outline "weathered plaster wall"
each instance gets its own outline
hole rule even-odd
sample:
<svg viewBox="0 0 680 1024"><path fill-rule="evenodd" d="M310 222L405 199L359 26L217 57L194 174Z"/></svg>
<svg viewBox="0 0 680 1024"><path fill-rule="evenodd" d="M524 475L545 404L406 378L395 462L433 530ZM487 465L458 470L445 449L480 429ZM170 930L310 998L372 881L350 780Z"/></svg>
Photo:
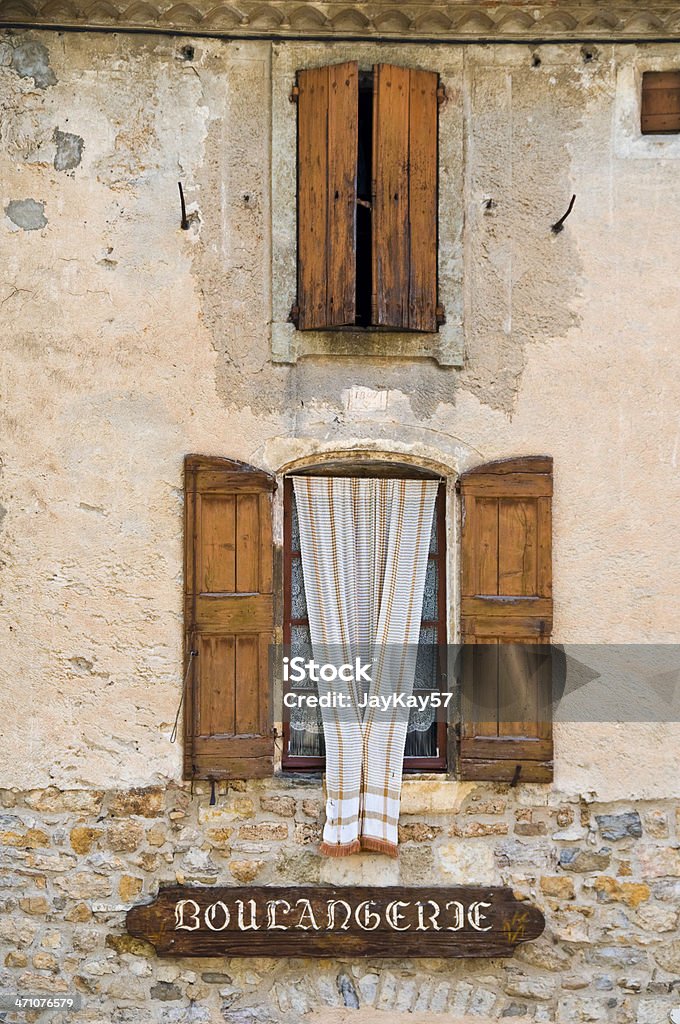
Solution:
<svg viewBox="0 0 680 1024"><path fill-rule="evenodd" d="M680 264L680 217L675 200L678 149L663 139L626 144L640 67L679 65L678 48L601 47L584 55L578 46L429 47L428 60L458 68L447 101L463 144L449 151L441 171L464 181L457 208L440 210L461 227L442 260L461 257L466 363L462 371L406 358L314 357L283 366L270 361L272 235L290 221L290 211L271 208L271 182L288 173L270 147L271 98L294 66L347 57L349 45L210 41L128 36L7 32L0 48L0 157L2 187L3 453L4 663L13 745L4 748L5 778L16 785L105 785L113 777L134 785L179 775L179 757L167 738L180 688L181 458L189 450L239 457L274 470L314 451L365 446L430 458L453 473L486 459L524 452L554 454L556 470L555 555L556 639L560 641L677 641L678 562L668 554L678 503L677 269ZM627 730L562 726L557 735L557 780L565 790L646 797L678 786L671 728L640 727L633 745ZM356 44L358 59L419 61L419 48ZM178 179L189 199L190 229L179 230ZM560 236L549 230L576 191L576 208ZM648 756L632 777L628 766L643 742Z"/></svg>
<svg viewBox="0 0 680 1024"><path fill-rule="evenodd" d="M312 455L360 448L428 461L451 475L497 456L545 452L555 456L555 639L561 642L677 642L680 572L674 539L679 504L677 319L680 258L677 143L636 136L637 82L647 67L680 67L677 47L484 46L428 48L427 62L452 68L447 117L461 144L448 149L441 172L462 183L454 208L440 211L450 230L441 257L458 273L466 358L462 369L396 356L312 357L291 365L271 362L271 314L288 277L279 264L292 214L270 202L290 174L290 146L271 153L271 116L291 68L349 56L419 63L418 47L217 41L135 36L9 32L0 38L0 320L3 338L0 521L3 745L2 885L7 885L3 986L76 986L90 1000L87 1021L292 1021L307 1009L360 1005L364 1009L495 1019L501 1014L545 1021L600 1020L654 1024L666 1019L680 967L676 946L679 856L677 726L560 725L556 732L556 786L496 787L427 780L406 783L399 864L368 855L330 863L317 856L321 785L287 780L233 785L213 810L179 783L180 751L168 741L181 687L181 463L190 450L240 458L276 472ZM160 963L123 934L123 908L153 891L159 880L385 882L388 873L404 882L506 882L540 902L549 918L546 937L509 963L371 962ZM450 619L456 618L456 523L451 515ZM178 179L189 200L189 231L179 230ZM560 236L550 232L574 191L577 205Z"/></svg>

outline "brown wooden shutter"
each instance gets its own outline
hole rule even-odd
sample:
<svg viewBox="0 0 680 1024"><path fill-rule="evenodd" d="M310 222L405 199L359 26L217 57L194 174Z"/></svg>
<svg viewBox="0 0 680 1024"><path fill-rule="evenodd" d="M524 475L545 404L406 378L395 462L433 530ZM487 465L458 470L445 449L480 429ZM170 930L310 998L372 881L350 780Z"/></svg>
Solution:
<svg viewBox="0 0 680 1024"><path fill-rule="evenodd" d="M680 71L669 71L665 72L645 72L642 77L641 132L645 134L672 134L680 132Z"/></svg>
<svg viewBox="0 0 680 1024"><path fill-rule="evenodd" d="M462 527L461 637L463 644L462 715L460 766L463 779L548 781L552 780L551 655L548 645L552 629L551 509L552 501L552 458L526 457L488 464L461 476Z"/></svg>
<svg viewBox="0 0 680 1024"><path fill-rule="evenodd" d="M374 325L404 330L433 331L437 330L437 229L438 77L436 73L387 65L376 65L374 71L373 120L372 251L373 296L372 321Z"/></svg>
<svg viewBox="0 0 680 1024"><path fill-rule="evenodd" d="M189 662L191 650L197 652L188 674L185 713L184 777L220 779L264 777L273 771L273 745L269 701L269 648L273 635L272 534L271 506L274 477L245 464L219 458L190 455L185 458L185 667Z"/></svg>
<svg viewBox="0 0 680 1024"><path fill-rule="evenodd" d="M354 324L356 304L356 214L358 147L358 66L355 62L298 71L298 330L321 329Z"/></svg>

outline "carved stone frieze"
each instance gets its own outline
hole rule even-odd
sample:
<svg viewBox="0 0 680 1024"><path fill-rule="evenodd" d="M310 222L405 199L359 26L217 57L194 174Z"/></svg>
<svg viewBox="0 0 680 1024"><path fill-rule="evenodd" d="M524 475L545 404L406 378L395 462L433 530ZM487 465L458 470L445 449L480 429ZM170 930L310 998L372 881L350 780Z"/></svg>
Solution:
<svg viewBox="0 0 680 1024"><path fill-rule="evenodd" d="M548 0L532 3L522 0L501 4L487 2L420 0L402 3L391 0L325 0L193 0L184 3L173 0L0 0L0 25L20 27L87 28L116 31L148 31L245 38L249 37L345 39L349 38L453 41L496 40L533 42L557 40L680 40L680 7L676 4L651 0L643 3L587 2Z"/></svg>

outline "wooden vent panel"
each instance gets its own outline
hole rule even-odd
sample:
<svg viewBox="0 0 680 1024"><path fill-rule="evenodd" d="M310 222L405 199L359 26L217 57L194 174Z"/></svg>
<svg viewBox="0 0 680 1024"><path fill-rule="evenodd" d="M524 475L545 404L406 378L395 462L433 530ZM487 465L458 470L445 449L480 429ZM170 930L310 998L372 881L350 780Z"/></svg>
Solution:
<svg viewBox="0 0 680 1024"><path fill-rule="evenodd" d="M670 71L666 72L647 72L643 74L642 85L642 98L641 129L643 134L669 134L680 133L680 71Z"/></svg>

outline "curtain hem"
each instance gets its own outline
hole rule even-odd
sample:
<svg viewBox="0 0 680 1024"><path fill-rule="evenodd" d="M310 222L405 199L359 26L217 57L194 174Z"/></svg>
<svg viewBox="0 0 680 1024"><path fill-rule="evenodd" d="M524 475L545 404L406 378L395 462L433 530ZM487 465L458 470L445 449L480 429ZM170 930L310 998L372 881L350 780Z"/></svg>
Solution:
<svg viewBox="0 0 680 1024"><path fill-rule="evenodd" d="M366 851L382 853L394 858L399 856L397 844L387 840L366 836L360 836L361 849Z"/></svg>
<svg viewBox="0 0 680 1024"><path fill-rule="evenodd" d="M320 846L320 854L330 857L344 857L361 851L361 843L358 838L349 843L339 844L334 844L326 842L322 842Z"/></svg>

